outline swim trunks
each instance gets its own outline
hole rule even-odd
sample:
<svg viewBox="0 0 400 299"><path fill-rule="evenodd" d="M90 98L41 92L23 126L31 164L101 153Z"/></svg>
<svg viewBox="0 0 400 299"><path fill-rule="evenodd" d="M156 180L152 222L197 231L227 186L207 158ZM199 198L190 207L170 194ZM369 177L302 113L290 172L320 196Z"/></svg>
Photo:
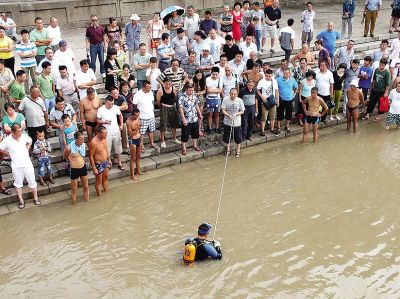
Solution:
<svg viewBox="0 0 400 299"><path fill-rule="evenodd" d="M358 108L358 106L352 107L346 106L350 113L351 112L352 112Z"/></svg>
<svg viewBox="0 0 400 299"><path fill-rule="evenodd" d="M81 168L70 168L70 179L73 180L77 179L88 174L86 164Z"/></svg>
<svg viewBox="0 0 400 299"><path fill-rule="evenodd" d="M109 162L107 161L100 163L95 162L95 166L98 171L98 175L99 174L103 173L106 168L109 168Z"/></svg>
<svg viewBox="0 0 400 299"><path fill-rule="evenodd" d="M128 141L129 145L134 145L138 147L141 145L141 138L139 137L140 138L135 138L133 139L129 137Z"/></svg>
<svg viewBox="0 0 400 299"><path fill-rule="evenodd" d="M309 124L319 124L320 122L320 117L314 116L312 116L306 115L304 119L305 122Z"/></svg>
<svg viewBox="0 0 400 299"><path fill-rule="evenodd" d="M88 126L95 128L97 126L97 122L87 121L84 123Z"/></svg>

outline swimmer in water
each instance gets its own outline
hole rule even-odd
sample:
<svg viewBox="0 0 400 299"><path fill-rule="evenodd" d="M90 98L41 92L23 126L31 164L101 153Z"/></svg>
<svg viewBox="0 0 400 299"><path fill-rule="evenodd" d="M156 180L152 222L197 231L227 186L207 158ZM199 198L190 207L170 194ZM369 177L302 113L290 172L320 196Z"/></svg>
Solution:
<svg viewBox="0 0 400 299"><path fill-rule="evenodd" d="M322 98L318 96L318 90L315 86L311 90L311 96L302 101L302 105L306 115L304 119L303 137L303 141L306 142L308 141L309 128L311 124L313 128L313 142L316 143L318 139L318 127L322 116L328 111L328 107ZM321 105L323 109L322 113L319 112ZM307 107L307 102L308 104L308 110Z"/></svg>
<svg viewBox="0 0 400 299"><path fill-rule="evenodd" d="M196 261L200 261L205 260L209 258L216 259L222 259L222 253L220 247L220 243L217 241L211 241L207 240L208 234L212 227L212 225L208 223L204 222L198 228L198 236L195 238L188 238L185 243L185 248L184 261L190 263Z"/></svg>

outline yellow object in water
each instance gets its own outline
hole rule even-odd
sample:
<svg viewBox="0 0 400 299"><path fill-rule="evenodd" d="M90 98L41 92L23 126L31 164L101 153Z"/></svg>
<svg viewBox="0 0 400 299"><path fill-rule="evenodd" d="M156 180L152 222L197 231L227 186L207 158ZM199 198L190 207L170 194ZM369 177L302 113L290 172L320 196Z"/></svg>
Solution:
<svg viewBox="0 0 400 299"><path fill-rule="evenodd" d="M196 249L195 245L191 244L193 243L189 243L186 245L185 246L183 260L188 263L193 263L195 261Z"/></svg>

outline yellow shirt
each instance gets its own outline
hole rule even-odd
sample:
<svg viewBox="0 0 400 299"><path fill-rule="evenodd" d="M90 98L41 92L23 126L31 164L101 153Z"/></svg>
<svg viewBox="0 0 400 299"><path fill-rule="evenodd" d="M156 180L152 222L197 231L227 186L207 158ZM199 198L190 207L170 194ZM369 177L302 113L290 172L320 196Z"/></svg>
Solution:
<svg viewBox="0 0 400 299"><path fill-rule="evenodd" d="M0 49L8 48L10 43L12 45L13 42L12 41L9 37L5 36L1 41L0 39ZM11 51L7 52L0 52L0 59L8 59L13 57L13 52Z"/></svg>

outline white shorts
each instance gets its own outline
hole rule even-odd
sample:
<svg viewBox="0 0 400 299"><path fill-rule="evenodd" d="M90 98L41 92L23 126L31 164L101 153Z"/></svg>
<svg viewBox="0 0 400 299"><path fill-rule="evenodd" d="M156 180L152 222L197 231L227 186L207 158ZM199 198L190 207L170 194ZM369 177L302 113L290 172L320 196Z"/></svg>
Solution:
<svg viewBox="0 0 400 299"><path fill-rule="evenodd" d="M116 154L121 154L122 152L122 147L121 134L119 131L113 135L107 134L106 140L109 153L111 153L111 150L113 147L115 155Z"/></svg>
<svg viewBox="0 0 400 299"><path fill-rule="evenodd" d="M12 172L14 180L14 186L17 188L22 188L23 186L24 178L26 179L28 183L28 187L33 189L37 187L37 183L35 179L35 174L34 170L33 165L31 165L26 167L12 168Z"/></svg>
<svg viewBox="0 0 400 299"><path fill-rule="evenodd" d="M272 26L270 26L266 24L264 24L262 28L262 38L266 38L269 37L276 40L278 31L276 25Z"/></svg>

